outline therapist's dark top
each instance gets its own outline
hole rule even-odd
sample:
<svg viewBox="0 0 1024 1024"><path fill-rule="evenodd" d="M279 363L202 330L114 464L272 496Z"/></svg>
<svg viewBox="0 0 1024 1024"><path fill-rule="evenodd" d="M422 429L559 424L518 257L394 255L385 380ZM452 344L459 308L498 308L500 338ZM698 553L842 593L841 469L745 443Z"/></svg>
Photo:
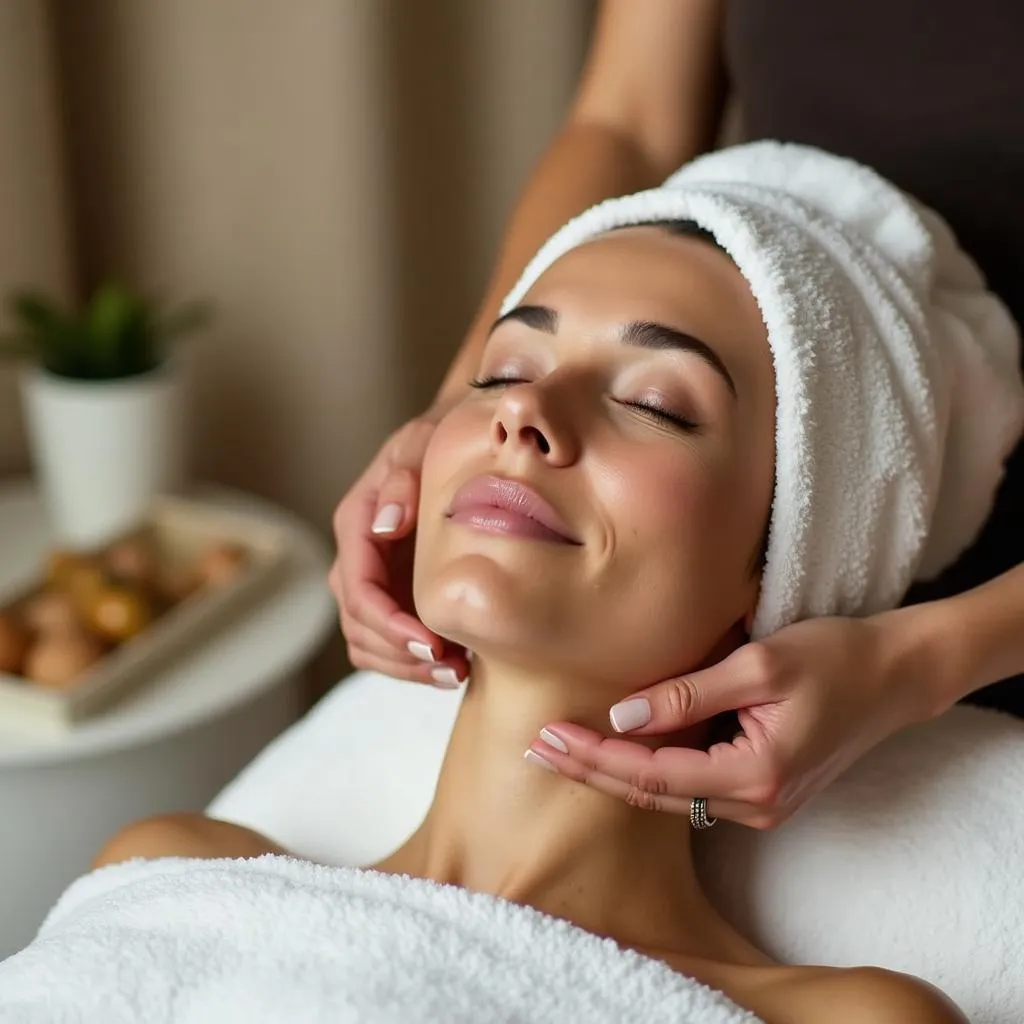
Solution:
<svg viewBox="0 0 1024 1024"><path fill-rule="evenodd" d="M743 108L746 136L810 144L863 162L942 213L1020 325L1024 323L1024 0L857 0L727 0L725 46L728 71ZM1013 454L991 520L973 548L937 582L915 588L908 600L922 600L967 590L1024 561L1024 443ZM970 699L1024 715L1024 676L981 691Z"/></svg>

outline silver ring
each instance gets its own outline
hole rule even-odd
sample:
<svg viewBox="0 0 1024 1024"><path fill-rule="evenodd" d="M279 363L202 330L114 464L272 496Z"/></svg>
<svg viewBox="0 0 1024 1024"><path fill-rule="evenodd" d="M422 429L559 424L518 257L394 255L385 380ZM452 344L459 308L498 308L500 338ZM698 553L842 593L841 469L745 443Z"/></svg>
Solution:
<svg viewBox="0 0 1024 1024"><path fill-rule="evenodd" d="M691 826L695 831L707 830L716 824L718 818L708 818L707 813L707 799L701 797L691 799L689 819Z"/></svg>

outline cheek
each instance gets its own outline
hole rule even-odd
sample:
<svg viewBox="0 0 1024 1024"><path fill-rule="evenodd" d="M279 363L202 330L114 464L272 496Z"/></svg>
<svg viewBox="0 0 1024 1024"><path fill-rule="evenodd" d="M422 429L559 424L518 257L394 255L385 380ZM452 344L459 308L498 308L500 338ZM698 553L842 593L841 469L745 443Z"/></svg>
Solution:
<svg viewBox="0 0 1024 1024"><path fill-rule="evenodd" d="M600 497L618 548L639 545L644 552L666 545L671 549L691 549L697 540L706 546L727 528L722 516L729 508L727 480L697 451L690 449L672 451L653 447L649 450L631 451L616 463L603 468L599 478Z"/></svg>
<svg viewBox="0 0 1024 1024"><path fill-rule="evenodd" d="M677 668L704 655L708 646L746 613L752 595L749 562L757 538L747 540L746 503L737 474L727 459L719 462L696 446L673 450L652 445L648 451L633 450L627 459L608 466L597 476L601 493L595 496L605 515L612 542L599 572L605 601L611 598L613 618L624 625L633 637L644 636L647 651L663 654Z"/></svg>

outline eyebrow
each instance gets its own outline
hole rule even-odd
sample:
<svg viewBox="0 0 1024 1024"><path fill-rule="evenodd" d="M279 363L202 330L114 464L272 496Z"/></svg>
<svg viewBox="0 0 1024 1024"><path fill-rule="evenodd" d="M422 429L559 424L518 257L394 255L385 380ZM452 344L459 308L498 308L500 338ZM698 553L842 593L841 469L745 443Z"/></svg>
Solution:
<svg viewBox="0 0 1024 1024"><path fill-rule="evenodd" d="M700 357L720 375L733 396L738 396L734 381L724 363L718 355L708 344L693 336L666 325L648 321L631 321L620 328L619 340L624 344L654 350L669 349L691 353ZM548 306L524 305L516 307L497 320L491 329L492 332L503 323L510 321L520 322L531 328L552 335L558 332L559 314Z"/></svg>

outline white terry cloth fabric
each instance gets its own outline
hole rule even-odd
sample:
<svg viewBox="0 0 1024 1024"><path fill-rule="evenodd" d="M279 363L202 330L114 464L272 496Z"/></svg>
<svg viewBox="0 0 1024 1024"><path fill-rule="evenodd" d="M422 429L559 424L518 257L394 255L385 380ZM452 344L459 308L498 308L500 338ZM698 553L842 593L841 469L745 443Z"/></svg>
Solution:
<svg viewBox="0 0 1024 1024"><path fill-rule="evenodd" d="M939 718L898 734L874 749L784 827L760 833L723 822L693 840L698 871L715 906L770 954L785 962L849 966L872 964L921 976L950 994L974 1024L1021 1024L1024 1001L1024 959L1019 951L1024 928L1024 723L1001 713L960 705ZM260 831L294 852L334 864L372 864L393 852L419 825L429 807L461 695L361 671L339 685L308 716L272 744L215 799L207 813Z"/></svg>
<svg viewBox="0 0 1024 1024"><path fill-rule="evenodd" d="M0 1021L22 1024L162 1024L366 1024L461 1024L567 1021L612 1024L757 1024L757 1018L714 991L656 962L535 910L447 885L270 855L245 861L172 859L116 865L83 877L69 889L47 919L36 942L0 965Z"/></svg>
<svg viewBox="0 0 1024 1024"><path fill-rule="evenodd" d="M711 233L745 276L762 311L777 375L776 486L763 583L752 634L762 637L798 619L831 614L866 615L896 605L912 581L936 575L968 547L988 516L1006 459L1021 433L1024 411L1017 328L942 220L866 167L809 147L760 141L714 153L686 165L658 188L600 203L568 223L542 247L502 305L503 314L519 303L544 270L569 250L613 228L662 220L690 219Z"/></svg>

